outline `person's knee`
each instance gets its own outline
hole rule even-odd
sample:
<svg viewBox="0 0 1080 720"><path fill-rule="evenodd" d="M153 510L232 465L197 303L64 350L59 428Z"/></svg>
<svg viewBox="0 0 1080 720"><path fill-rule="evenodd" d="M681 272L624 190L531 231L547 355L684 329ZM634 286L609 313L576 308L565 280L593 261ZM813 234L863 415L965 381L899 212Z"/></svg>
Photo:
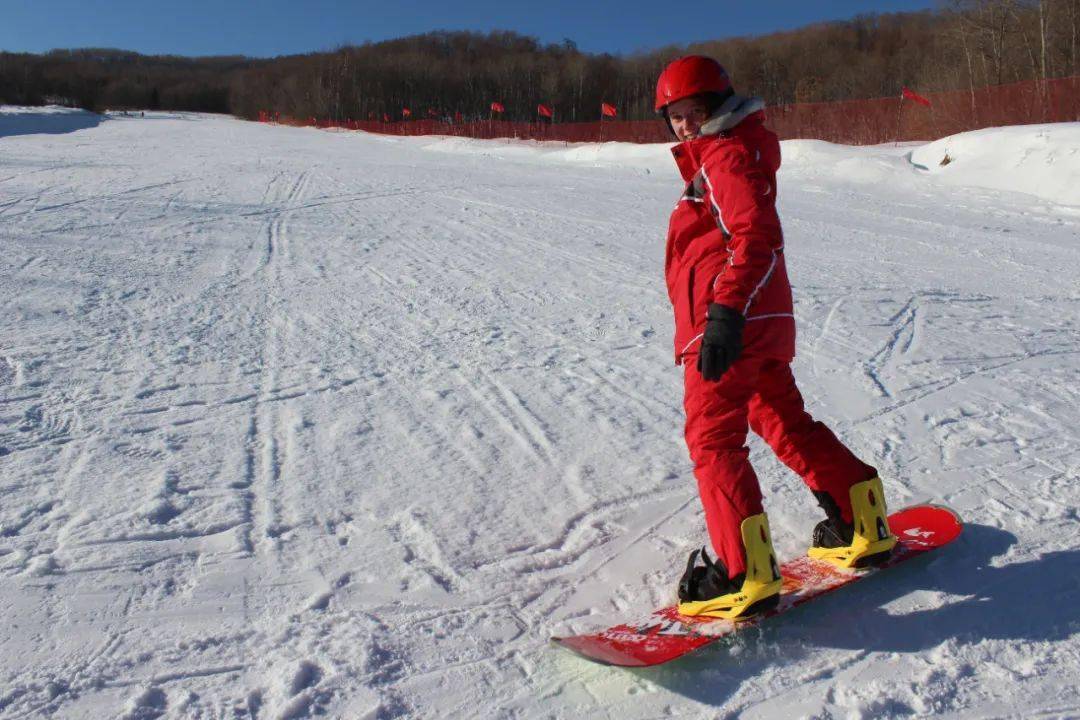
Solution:
<svg viewBox="0 0 1080 720"><path fill-rule="evenodd" d="M708 451L718 453L746 451L747 428L734 429L723 427L707 427L698 429L687 437L687 441L692 450Z"/></svg>
<svg viewBox="0 0 1080 720"><path fill-rule="evenodd" d="M775 415L768 421L759 423L760 430L755 430L774 450L778 445L785 442L797 446L813 441L814 436L819 432L817 426L821 424L817 422L808 414L800 411L787 416Z"/></svg>
<svg viewBox="0 0 1080 720"><path fill-rule="evenodd" d="M705 443L691 448L691 458L696 468L700 470L706 470L708 475L719 474L729 474L741 472L744 467L749 464L749 450L744 444L737 447L728 447Z"/></svg>

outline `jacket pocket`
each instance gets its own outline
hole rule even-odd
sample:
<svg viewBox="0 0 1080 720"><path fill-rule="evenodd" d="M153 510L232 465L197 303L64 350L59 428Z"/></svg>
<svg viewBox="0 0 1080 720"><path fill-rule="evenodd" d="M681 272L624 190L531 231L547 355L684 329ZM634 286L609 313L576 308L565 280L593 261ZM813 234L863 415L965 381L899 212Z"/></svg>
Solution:
<svg viewBox="0 0 1080 720"><path fill-rule="evenodd" d="M727 260L726 253L714 253L701 258L691 271L688 292L690 299L690 314L694 328L704 325L707 317L708 305L714 301L714 293L713 286L716 279L724 270Z"/></svg>

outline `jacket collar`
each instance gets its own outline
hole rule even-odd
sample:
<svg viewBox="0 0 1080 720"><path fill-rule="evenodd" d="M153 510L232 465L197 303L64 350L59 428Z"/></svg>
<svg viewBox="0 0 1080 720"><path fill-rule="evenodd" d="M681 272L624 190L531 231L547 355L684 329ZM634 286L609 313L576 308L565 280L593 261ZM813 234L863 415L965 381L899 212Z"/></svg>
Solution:
<svg viewBox="0 0 1080 720"><path fill-rule="evenodd" d="M671 151L684 181L689 182L700 168L702 153L708 145L718 137L723 137L750 116L765 109L765 103L761 98L732 95L702 125L698 138L680 143L672 147Z"/></svg>

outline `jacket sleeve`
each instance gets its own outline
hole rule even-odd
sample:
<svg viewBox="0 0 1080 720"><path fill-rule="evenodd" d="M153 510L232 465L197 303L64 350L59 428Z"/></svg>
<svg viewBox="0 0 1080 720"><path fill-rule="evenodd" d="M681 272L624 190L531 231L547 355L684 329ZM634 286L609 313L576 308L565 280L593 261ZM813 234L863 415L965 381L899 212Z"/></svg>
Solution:
<svg viewBox="0 0 1080 720"><path fill-rule="evenodd" d="M746 315L758 293L770 279L783 247L783 236L775 205L776 194L773 176L748 158L742 157L729 162L705 164L705 176L711 209L721 229L728 238L729 261L713 282L713 301L736 310Z"/></svg>

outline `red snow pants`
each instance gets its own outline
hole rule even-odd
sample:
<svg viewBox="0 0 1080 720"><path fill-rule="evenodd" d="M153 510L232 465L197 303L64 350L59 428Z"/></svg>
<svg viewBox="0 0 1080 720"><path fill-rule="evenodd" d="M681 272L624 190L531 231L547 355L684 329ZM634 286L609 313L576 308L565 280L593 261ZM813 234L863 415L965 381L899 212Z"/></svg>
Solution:
<svg viewBox="0 0 1080 720"><path fill-rule="evenodd" d="M696 357L688 357L684 367L686 425L685 436L705 513L706 524L713 549L733 577L745 571L746 563L740 528L744 518L763 512L761 489L750 462L746 439L749 428L764 439L781 461L804 480L811 490L828 492L842 510L845 521L851 522L850 486L875 477L878 471L858 459L824 424L816 421L807 413L788 361L750 357L741 358L716 382L705 382L696 366Z"/></svg>

